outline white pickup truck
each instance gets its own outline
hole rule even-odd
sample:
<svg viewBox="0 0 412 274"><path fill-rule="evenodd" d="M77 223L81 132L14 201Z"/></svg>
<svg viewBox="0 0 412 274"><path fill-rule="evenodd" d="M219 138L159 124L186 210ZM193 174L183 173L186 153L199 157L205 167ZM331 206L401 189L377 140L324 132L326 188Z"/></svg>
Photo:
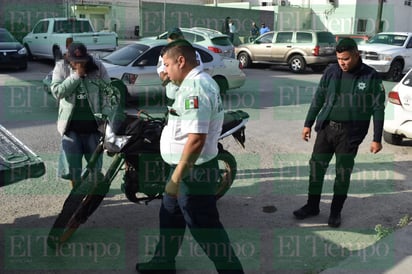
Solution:
<svg viewBox="0 0 412 274"><path fill-rule="evenodd" d="M401 80L403 74L412 68L412 33L406 32L383 32L377 34L366 43L358 46L363 62L372 67L380 73L384 74L387 80L391 80L397 82Z"/></svg>
<svg viewBox="0 0 412 274"><path fill-rule="evenodd" d="M118 37L116 33L104 31L96 32L93 27L89 19L81 18L45 18L36 23L31 32L26 35L23 39L23 44L26 48L28 52L29 58L36 57L58 60L62 58L67 49L67 47L71 42L75 41L84 43L89 51L112 51L116 49L118 45Z"/></svg>

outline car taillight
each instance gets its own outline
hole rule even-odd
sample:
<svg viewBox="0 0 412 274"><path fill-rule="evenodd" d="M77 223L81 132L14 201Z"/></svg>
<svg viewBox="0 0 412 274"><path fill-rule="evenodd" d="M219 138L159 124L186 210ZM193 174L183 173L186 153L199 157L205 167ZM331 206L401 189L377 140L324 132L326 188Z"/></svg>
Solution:
<svg viewBox="0 0 412 274"><path fill-rule="evenodd" d="M320 46L316 46L313 50L313 55L315 56L319 56Z"/></svg>
<svg viewBox="0 0 412 274"><path fill-rule="evenodd" d="M391 103L398 105L402 105L399 95L399 93L394 91L390 91L392 92L389 92L388 97L388 101Z"/></svg>
<svg viewBox="0 0 412 274"><path fill-rule="evenodd" d="M239 60L238 65L239 69L243 69L243 66L241 62Z"/></svg>
<svg viewBox="0 0 412 274"><path fill-rule="evenodd" d="M218 48L210 46L208 46L208 49L216 53L222 53L222 50Z"/></svg>

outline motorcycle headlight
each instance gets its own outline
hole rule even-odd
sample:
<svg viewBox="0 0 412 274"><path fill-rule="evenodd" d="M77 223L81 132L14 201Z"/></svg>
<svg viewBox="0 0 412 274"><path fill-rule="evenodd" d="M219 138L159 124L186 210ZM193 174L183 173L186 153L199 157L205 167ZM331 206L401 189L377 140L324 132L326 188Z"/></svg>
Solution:
<svg viewBox="0 0 412 274"><path fill-rule="evenodd" d="M27 51L25 47L21 48L18 52L18 54L22 55L26 55L27 53Z"/></svg>

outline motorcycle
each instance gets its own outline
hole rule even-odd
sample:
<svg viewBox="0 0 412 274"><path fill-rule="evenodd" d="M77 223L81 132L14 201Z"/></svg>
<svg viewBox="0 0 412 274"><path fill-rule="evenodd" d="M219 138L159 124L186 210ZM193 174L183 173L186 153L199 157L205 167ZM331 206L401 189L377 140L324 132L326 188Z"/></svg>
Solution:
<svg viewBox="0 0 412 274"><path fill-rule="evenodd" d="M49 233L47 243L52 248L56 248L70 238L80 225L85 223L99 206L108 192L111 184L120 170L124 170L122 190L129 201L138 204L146 204L151 201L162 197L170 168L163 160L160 154L160 139L162 130L167 122L167 116L159 118L151 115L144 111L138 111L133 114L127 114L120 126L103 114L104 124L104 130L101 138L87 165L82 171L80 183L72 189L66 200ZM220 177L216 191L216 199L221 198L230 188L235 178L237 170L237 162L233 155L222 147L224 146L219 142L218 147L219 151L217 158L219 163ZM244 148L245 138L245 127L249 117L248 113L239 110L237 111L226 111L220 140L232 135L239 144ZM111 163L104 174L93 171L98 158L104 153L111 157ZM102 87L108 93L113 95L113 90L126 88L124 87L119 88L119 82L113 82Z"/></svg>

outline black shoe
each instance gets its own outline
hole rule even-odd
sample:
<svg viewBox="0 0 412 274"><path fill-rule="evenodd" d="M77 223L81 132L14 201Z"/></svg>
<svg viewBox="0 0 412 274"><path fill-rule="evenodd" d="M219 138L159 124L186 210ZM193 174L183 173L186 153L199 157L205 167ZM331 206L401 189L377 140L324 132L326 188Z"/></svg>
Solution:
<svg viewBox="0 0 412 274"><path fill-rule="evenodd" d="M151 261L144 263L137 263L136 266L136 270L138 273L145 274L176 274L175 263L173 262L156 262L152 260Z"/></svg>
<svg viewBox="0 0 412 274"><path fill-rule="evenodd" d="M341 214L339 213L335 215L330 215L328 221L328 226L331 227L337 228L338 227L341 225Z"/></svg>
<svg viewBox="0 0 412 274"><path fill-rule="evenodd" d="M319 209L313 209L311 208L307 205L306 205L301 208L293 212L294 216L298 219L305 219L305 218L319 215Z"/></svg>

